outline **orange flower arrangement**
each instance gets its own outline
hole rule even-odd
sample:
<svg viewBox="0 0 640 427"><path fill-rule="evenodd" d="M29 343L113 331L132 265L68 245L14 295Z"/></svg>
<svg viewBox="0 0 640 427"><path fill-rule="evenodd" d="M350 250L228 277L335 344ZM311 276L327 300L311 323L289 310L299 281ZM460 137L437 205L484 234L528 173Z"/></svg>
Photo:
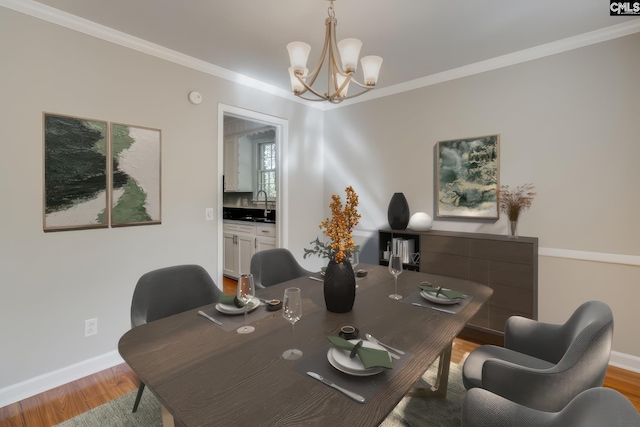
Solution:
<svg viewBox="0 0 640 427"><path fill-rule="evenodd" d="M358 224L361 217L357 210L358 203L358 196L352 187L348 186L345 190L346 194L346 201L344 207L339 195L335 194L331 196L332 200L330 205L331 211L331 218L326 218L319 226L320 229L324 229L324 234L332 240L330 244L320 242L318 238L311 243L315 245L313 249L305 249L304 258L312 254L326 257L333 260L337 263L341 263L350 257L353 251L357 251L357 247L352 240L352 232L354 227Z"/></svg>

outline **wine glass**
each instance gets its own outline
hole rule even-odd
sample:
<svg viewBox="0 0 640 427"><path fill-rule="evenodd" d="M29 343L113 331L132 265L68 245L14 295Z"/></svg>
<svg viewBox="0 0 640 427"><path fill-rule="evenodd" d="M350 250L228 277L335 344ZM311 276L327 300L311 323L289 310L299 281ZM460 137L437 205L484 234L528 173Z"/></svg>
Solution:
<svg viewBox="0 0 640 427"><path fill-rule="evenodd" d="M390 273L394 276L395 286L395 293L389 295L389 298L399 300L403 298L402 296L398 294L397 287L398 276L402 273L403 269L403 252L401 246L395 251L393 251L390 255L388 267Z"/></svg>
<svg viewBox="0 0 640 427"><path fill-rule="evenodd" d="M256 329L252 326L247 325L247 315L249 304L253 299L255 294L255 290L254 279L252 274L242 274L238 280L237 295L238 300L243 303L244 307L244 315L245 325L237 329L237 332L241 334L247 334L252 332Z"/></svg>
<svg viewBox="0 0 640 427"><path fill-rule="evenodd" d="M350 258L350 262L355 276L357 273L357 268L356 268L359 263L359 252L355 250L354 249L351 253ZM358 288L358 284L356 282L356 288Z"/></svg>
<svg viewBox="0 0 640 427"><path fill-rule="evenodd" d="M296 322L299 321L302 316L302 306L301 293L299 288L287 288L284 293L283 304L283 317L291 323L292 327L292 347L284 352L283 352L282 357L287 360L296 360L302 356L302 351L294 348L294 327Z"/></svg>
<svg viewBox="0 0 640 427"><path fill-rule="evenodd" d="M350 263L355 273L357 270L356 268L359 263L359 252L354 250L354 251L351 252Z"/></svg>

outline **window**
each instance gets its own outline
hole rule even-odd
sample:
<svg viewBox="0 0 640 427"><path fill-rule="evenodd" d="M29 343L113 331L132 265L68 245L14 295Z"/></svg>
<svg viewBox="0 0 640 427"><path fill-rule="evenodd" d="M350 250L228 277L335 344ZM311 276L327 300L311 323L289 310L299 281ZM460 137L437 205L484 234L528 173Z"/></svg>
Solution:
<svg viewBox="0 0 640 427"><path fill-rule="evenodd" d="M258 192L262 190L266 192L268 199L276 199L276 147L275 142L272 140L268 142L258 142L258 163L257 190Z"/></svg>

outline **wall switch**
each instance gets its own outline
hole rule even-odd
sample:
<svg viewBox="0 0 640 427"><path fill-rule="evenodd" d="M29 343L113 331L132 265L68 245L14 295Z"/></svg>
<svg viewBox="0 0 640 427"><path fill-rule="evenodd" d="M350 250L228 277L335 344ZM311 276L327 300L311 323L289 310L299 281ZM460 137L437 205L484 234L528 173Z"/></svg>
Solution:
<svg viewBox="0 0 640 427"><path fill-rule="evenodd" d="M242 206L244 207L248 206L248 200L247 198L243 198L242 201Z"/></svg>
<svg viewBox="0 0 640 427"><path fill-rule="evenodd" d="M214 208L206 208L205 211L205 216L207 221L213 221L214 219Z"/></svg>
<svg viewBox="0 0 640 427"><path fill-rule="evenodd" d="M97 325L98 319L94 318L92 319L85 320L85 337L87 337L98 334L97 333Z"/></svg>

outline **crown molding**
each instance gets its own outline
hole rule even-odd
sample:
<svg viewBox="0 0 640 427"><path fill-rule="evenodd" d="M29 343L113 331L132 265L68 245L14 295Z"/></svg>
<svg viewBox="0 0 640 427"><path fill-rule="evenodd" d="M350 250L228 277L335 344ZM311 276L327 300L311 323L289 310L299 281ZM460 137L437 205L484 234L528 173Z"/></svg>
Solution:
<svg viewBox="0 0 640 427"><path fill-rule="evenodd" d="M187 67L214 76L314 108L324 111L343 107L405 92L522 63L640 32L640 18L612 26L479 62L416 79L411 81L371 91L360 97L345 101L339 104L309 102L295 96L291 92L167 48L59 10L32 0L0 0L1 6L101 39Z"/></svg>
<svg viewBox="0 0 640 427"><path fill-rule="evenodd" d="M290 92L247 76L181 53L114 29L31 0L0 0L0 5L36 18L125 47L214 76L302 104L313 107Z"/></svg>

